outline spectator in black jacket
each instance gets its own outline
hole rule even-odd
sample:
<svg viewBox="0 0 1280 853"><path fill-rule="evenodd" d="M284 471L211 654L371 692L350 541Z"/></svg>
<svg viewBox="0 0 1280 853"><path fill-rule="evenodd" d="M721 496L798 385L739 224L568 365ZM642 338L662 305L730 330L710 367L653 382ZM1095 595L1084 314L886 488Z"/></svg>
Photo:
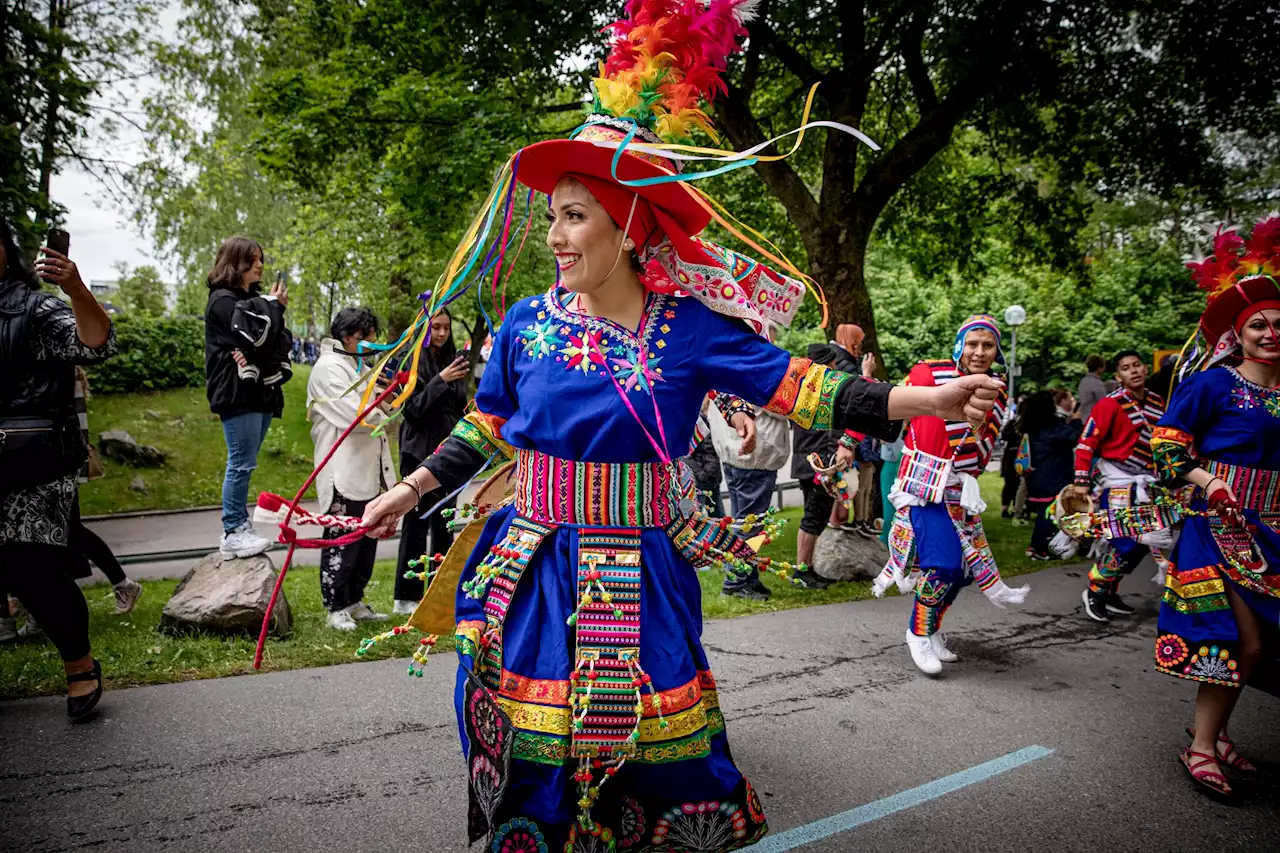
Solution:
<svg viewBox="0 0 1280 853"><path fill-rule="evenodd" d="M283 321L289 293L283 282L276 282L268 296L259 295L263 266L263 249L247 237L229 237L221 244L208 279L209 296L205 312L205 353L206 391L211 410L221 418L228 453L222 492L222 537L219 548L225 558L252 556L266 551L272 543L252 529L247 510L250 478L273 416L280 416L284 406L280 385L288 379L287 365L291 339Z"/></svg>
<svg viewBox="0 0 1280 853"><path fill-rule="evenodd" d="M466 378L469 370L467 353L458 354L452 337L452 320L448 311L443 309L432 317L430 335L420 359L417 386L404 408L399 438L401 472L415 471L451 432L462 416L468 399ZM442 489L424 494L416 510L406 514L400 541L395 588L394 613L411 613L424 594L424 584L421 580L403 578L410 560L416 560L424 554L446 553L454 541L439 510L427 519L419 518L447 495ZM456 506L456 498L445 506ZM430 548L426 547L430 533Z"/></svg>
<svg viewBox="0 0 1280 853"><path fill-rule="evenodd" d="M1049 543L1055 532L1055 525L1045 511L1063 487L1072 483L1074 474L1074 451L1083 429L1077 415L1072 419L1061 410L1052 391L1041 391L1029 396L1023 405L1020 421L1029 444L1030 470L1026 473L1027 503L1034 517L1034 528L1027 556L1040 560L1050 560ZM1063 391L1061 399L1070 400L1068 411L1076 407L1068 392Z"/></svg>

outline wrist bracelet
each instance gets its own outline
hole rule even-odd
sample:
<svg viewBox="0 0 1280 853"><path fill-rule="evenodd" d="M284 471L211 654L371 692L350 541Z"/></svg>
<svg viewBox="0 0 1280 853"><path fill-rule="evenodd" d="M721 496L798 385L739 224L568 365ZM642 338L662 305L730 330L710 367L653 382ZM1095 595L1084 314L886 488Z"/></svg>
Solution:
<svg viewBox="0 0 1280 853"><path fill-rule="evenodd" d="M398 484L403 484L409 486L414 491L418 503L420 503L422 498L422 492L420 487L409 478L409 475L401 479Z"/></svg>

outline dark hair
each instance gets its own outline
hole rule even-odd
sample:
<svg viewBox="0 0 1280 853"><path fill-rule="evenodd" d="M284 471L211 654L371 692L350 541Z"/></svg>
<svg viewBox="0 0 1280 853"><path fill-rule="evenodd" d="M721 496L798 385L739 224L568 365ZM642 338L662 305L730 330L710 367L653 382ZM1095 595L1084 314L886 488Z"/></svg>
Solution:
<svg viewBox="0 0 1280 853"><path fill-rule="evenodd" d="M1057 409L1052 392L1048 391L1038 391L1028 397L1020 408L1019 416L1023 433L1029 435L1052 426L1057 418Z"/></svg>
<svg viewBox="0 0 1280 853"><path fill-rule="evenodd" d="M1092 354L1086 358L1085 362L1086 370L1092 373L1106 368L1106 363L1100 355Z"/></svg>
<svg viewBox="0 0 1280 853"><path fill-rule="evenodd" d="M1064 399L1068 398L1071 395L1068 389L1060 387L1047 389L1052 396L1055 406L1060 406Z"/></svg>
<svg viewBox="0 0 1280 853"><path fill-rule="evenodd" d="M25 284L33 288L39 288L40 284L31 268L27 265L14 228L8 218L3 218L3 228L0 228L0 241L3 245L5 261L2 284L17 282Z"/></svg>
<svg viewBox="0 0 1280 853"><path fill-rule="evenodd" d="M210 290L221 288L237 290L245 289L243 277L253 266L255 249L260 259L266 260L261 246L255 241L245 236L232 236L223 240L218 250L213 267L207 277L207 285Z"/></svg>
<svg viewBox="0 0 1280 853"><path fill-rule="evenodd" d="M355 334L363 335L371 332L375 334L379 331L379 322L371 310L363 307L347 307L340 310L333 318L330 329L330 337L341 342L348 336Z"/></svg>
<svg viewBox="0 0 1280 853"><path fill-rule="evenodd" d="M452 327L453 316L447 308L441 308L432 315L431 319L438 315L442 314L450 319L450 334L448 338L439 348L437 352L433 352L431 344L431 337L429 333L424 340L423 346L425 350L424 354L432 361L437 370L441 370L455 359L457 354L456 345L453 338Z"/></svg>
<svg viewBox="0 0 1280 853"><path fill-rule="evenodd" d="M1117 352L1113 357L1112 363L1118 371L1120 361L1125 358L1131 357L1135 357L1139 359L1139 361L1144 361L1141 355L1138 351L1131 349L1128 349Z"/></svg>

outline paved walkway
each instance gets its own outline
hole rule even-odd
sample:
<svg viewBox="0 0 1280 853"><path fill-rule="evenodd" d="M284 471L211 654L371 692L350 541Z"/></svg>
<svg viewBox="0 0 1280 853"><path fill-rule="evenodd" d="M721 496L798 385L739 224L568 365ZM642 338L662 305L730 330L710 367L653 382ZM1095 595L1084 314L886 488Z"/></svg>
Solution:
<svg viewBox="0 0 1280 853"><path fill-rule="evenodd" d="M902 643L907 603L898 597L707 623L704 640L718 679L735 758L759 789L775 833L761 853L913 853L917 851L1259 851L1280 849L1280 701L1250 690L1243 698L1232 727L1240 745L1263 768L1239 807L1221 805L1195 791L1175 757L1190 721L1195 686L1150 671L1158 589L1136 576L1125 584L1139 615L1100 627L1079 615L1080 569L1059 567L1016 579L1034 587L1028 606L1016 611L996 611L974 590L964 593L947 620L961 662L933 681L914 671ZM381 662L117 691L106 696L101 720L72 728L57 697L0 704L0 849L39 853L70 850L149 851L416 851L446 853L465 851L466 794L451 703L454 668L442 654L420 680L405 677L403 662ZM951 793L933 781L956 774L973 783ZM833 814L847 831L821 838Z"/></svg>

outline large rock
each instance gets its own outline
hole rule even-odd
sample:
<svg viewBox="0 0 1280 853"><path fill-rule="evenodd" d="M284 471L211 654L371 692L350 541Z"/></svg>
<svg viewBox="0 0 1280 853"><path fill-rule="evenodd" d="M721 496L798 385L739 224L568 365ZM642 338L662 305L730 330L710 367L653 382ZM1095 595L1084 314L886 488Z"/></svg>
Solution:
<svg viewBox="0 0 1280 853"><path fill-rule="evenodd" d="M114 460L137 467L159 467L165 464L166 456L160 449L147 445L140 445L132 435L122 430L111 430L100 433L99 448L103 455Z"/></svg>
<svg viewBox="0 0 1280 853"><path fill-rule="evenodd" d="M195 630L258 636L277 576L273 563L266 555L244 558L225 559L215 552L202 560L187 573L164 608L159 628L163 631L177 633ZM282 590L272 614L272 632L278 636L287 636L292 630L292 613Z"/></svg>
<svg viewBox="0 0 1280 853"><path fill-rule="evenodd" d="M872 579L880 573L888 558L887 548L877 539L867 539L856 533L828 528L820 536L816 545L813 560L815 570L822 576L832 580L847 580Z"/></svg>

